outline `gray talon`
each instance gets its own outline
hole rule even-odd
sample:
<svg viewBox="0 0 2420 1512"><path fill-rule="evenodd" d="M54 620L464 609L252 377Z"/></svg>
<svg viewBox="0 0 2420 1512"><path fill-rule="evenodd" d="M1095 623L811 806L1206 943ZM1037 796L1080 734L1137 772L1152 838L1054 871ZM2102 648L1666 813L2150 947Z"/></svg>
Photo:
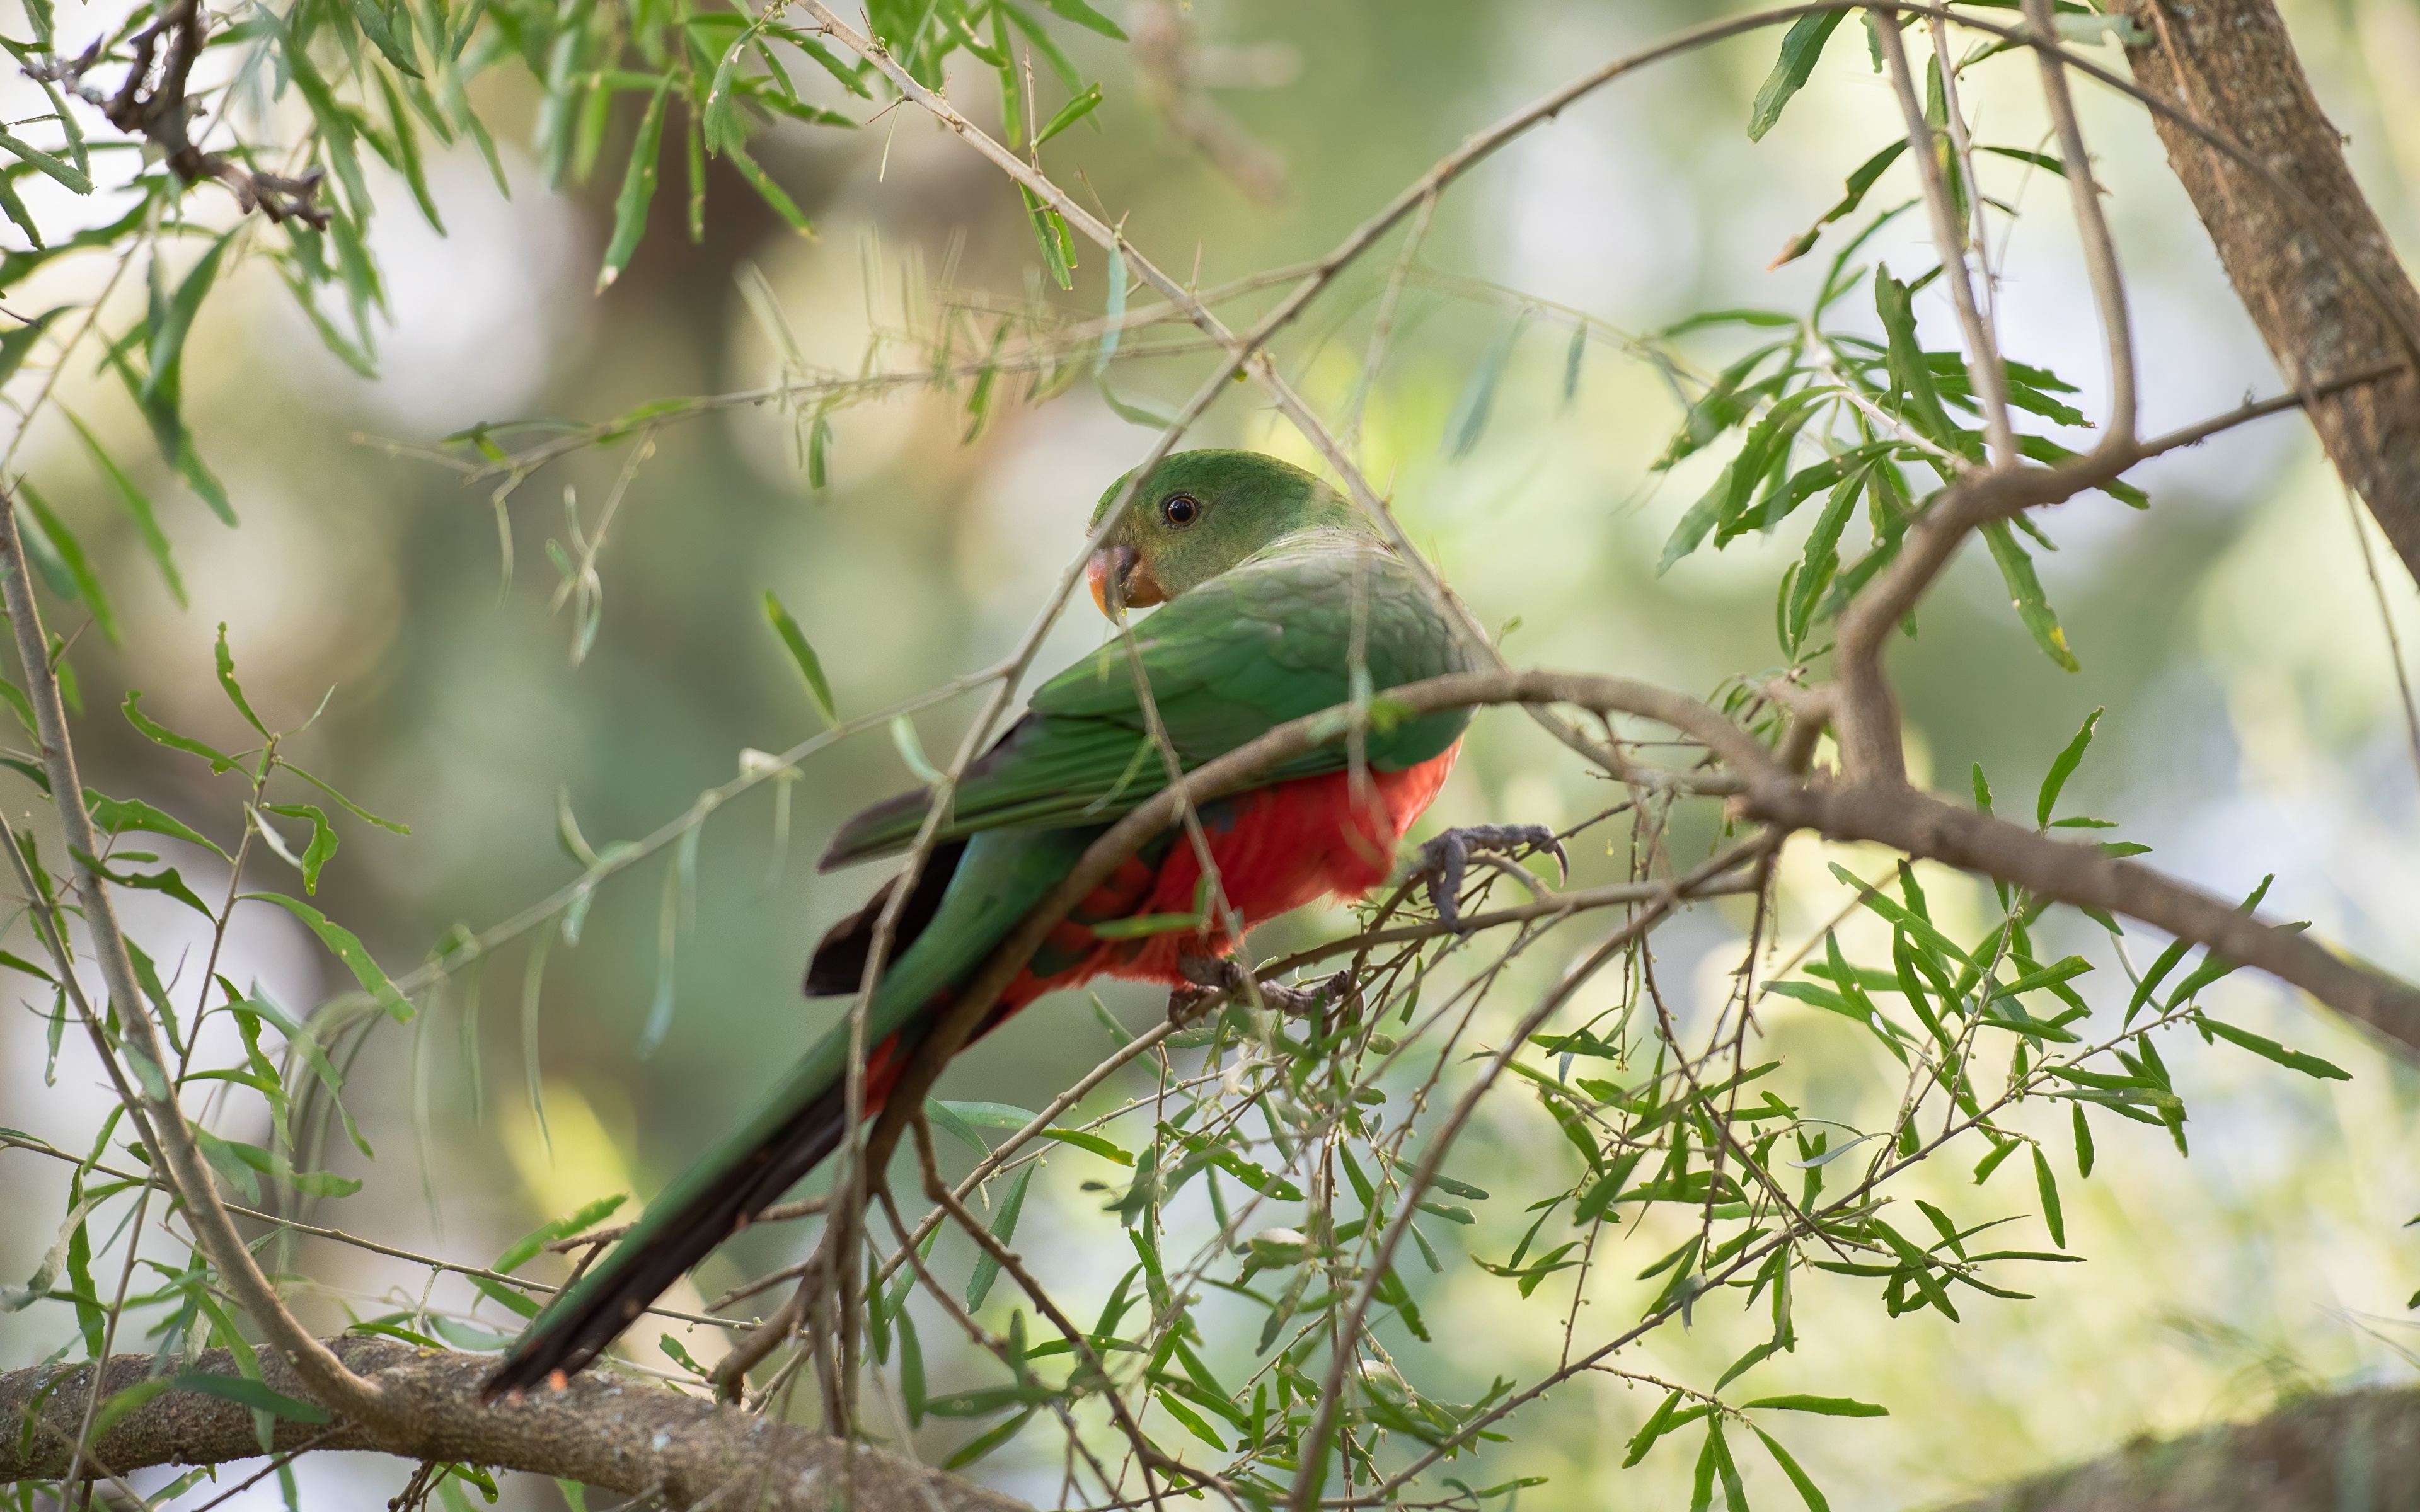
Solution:
<svg viewBox="0 0 2420 1512"><path fill-rule="evenodd" d="M1249 980L1247 972L1231 959L1179 955L1178 969L1195 985L1171 989L1167 1011L1171 1024L1182 1027L1200 1018L1213 1005L1243 992ZM1307 986L1295 987L1274 982L1257 982L1257 992L1263 1003L1291 1016L1308 1016L1330 1002L1342 1001L1350 984L1349 972L1340 972Z"/></svg>
<svg viewBox="0 0 2420 1512"><path fill-rule="evenodd" d="M1558 835L1548 826L1530 825L1465 826L1447 830L1419 849L1408 876L1426 880L1426 891L1440 922L1458 934L1462 928L1456 903L1468 859L1474 854L1491 854L1516 859L1525 855L1550 853L1558 859L1559 878L1568 880L1569 858Z"/></svg>

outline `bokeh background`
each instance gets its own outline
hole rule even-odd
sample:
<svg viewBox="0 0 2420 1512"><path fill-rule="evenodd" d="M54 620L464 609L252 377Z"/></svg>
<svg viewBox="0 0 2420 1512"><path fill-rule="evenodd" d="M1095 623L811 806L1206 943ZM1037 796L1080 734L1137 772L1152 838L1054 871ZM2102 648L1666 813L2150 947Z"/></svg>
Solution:
<svg viewBox="0 0 2420 1512"><path fill-rule="evenodd" d="M1006 181L910 109L855 131L784 128L760 155L816 224L798 237L718 167L702 244L685 239L671 167L646 241L617 284L592 294L617 175L549 195L525 152L533 100L501 74L483 85L513 189L504 200L472 154L432 162L442 238L395 191L374 232L388 281L379 379L362 380L327 355L267 269L244 268L193 334L188 411L243 521L228 531L147 463L193 599L179 610L70 430L44 422L19 460L101 557L129 633L78 640L87 780L237 830L241 793L140 740L111 711L128 687L174 727L236 742L209 659L222 620L255 703L288 724L335 691L293 754L412 835L350 825L318 901L399 971L458 923L489 925L577 875L555 838L560 794L595 844L643 834L818 721L758 602L778 590L820 652L844 715L863 714L991 661L1016 641L1075 549L1092 500L1152 443L1087 384L1037 408L1004 402L973 441L961 401L917 389L835 415L829 488L806 486L788 415L749 408L665 430L613 516L597 644L576 667L545 546L566 539L566 494L593 526L624 452L581 455L529 479L511 499L509 579L487 490L380 441L424 446L478 421L607 418L646 399L759 387L778 363L737 281L760 267L812 362L854 372L876 331L904 332L954 255L955 287L1084 318L1103 308L1102 260L1084 249L1073 293L1040 290L1034 241ZM1776 41L1770 33L1663 64L1590 98L1472 176L1441 205L1364 427L1366 461L1413 532L1519 663L1623 672L1697 692L1777 666L1771 594L1805 522L1653 572L1666 533L1714 470L1648 471L1679 413L1664 377L1617 339L1592 342L1574 400L1562 396L1568 328L1543 314L1520 333L1476 447L1450 457L1442 439L1521 292L1641 334L1704 309L1803 305L1830 252L1767 270L1898 118L1851 29L1767 141L1742 131ZM2065 674L2032 649L1979 553L1948 577L1895 655L1918 774L1961 794L1975 762L2022 801L2086 712L2110 710L2071 800L2216 892L2278 874L2268 906L2405 975L2420 974L2420 789L2387 633L2420 645L2412 583L2381 545L2374 588L2351 509L2300 421L2287 415L2144 467L2148 514L2088 496L2043 521L2064 548L2041 566L2084 670ZM1839 1506L1921 1506L2150 1433L2257 1412L2288 1394L2413 1376L2420 1336L2403 1304L2420 1284L2420 1076L2268 981L2237 980L2211 999L2236 1021L2345 1065L2350 1083L2312 1083L2223 1046L2170 1041L2194 1149L2104 1119L2100 1170L2065 1187L2075 1264L2026 1274L2040 1299L1884 1321L1864 1283L1807 1277L1797 1353L1764 1367L1762 1390L1832 1390L1888 1404L1889 1418L1776 1426ZM710 821L662 1046L635 1053L657 987L660 861L604 887L577 948L555 943L529 1020L521 948L370 1041L349 1095L380 1158L330 1157L368 1184L321 1221L471 1264L601 1192L652 1193L833 1016L797 995L807 949L881 871L814 874L820 839L841 816L913 780L879 730L816 757L792 790L786 860L777 859L769 788ZM1108 103L1047 150L1161 265L1211 285L1321 252L1468 132L1579 70L1708 15L1701 5L1200 0L1188 11L1226 127L1227 168L1172 130L1129 53L1071 28L1066 41ZM2085 109L2130 277L2151 430L2279 387L2145 120L2089 88ZM2290 0L2282 8L2359 176L2408 255L2420 251L2420 10L2406 0ZM1614 1469L1654 1396L1587 1380L1517 1418L1468 1482L1543 1474L1524 1507L1678 1504L1691 1451ZM1993 185L2024 212L2000 251L2007 348L2078 381L2088 412L2107 388L2061 185L2010 164ZM1451 1255L1422 1300L1437 1343L1405 1350L1437 1387L1550 1365L1562 1315ZM1520 719L1485 717L1431 822L1571 822L1606 792ZM1109 1044L1079 995L1038 1006L950 1073L946 1095L1037 1106ZM0 1020L0 1122L77 1145L109 1103L71 1040L49 1088L39 1014ZM1897 1091L1836 1022L1776 1000L1765 1030L1812 1112L1878 1123ZM1107 1286L1126 1246L1066 1159L1035 1183L1020 1247L1078 1295ZM1280 348L1306 393L1338 414L1353 390L1383 255L1343 285ZM298 1010L350 984L290 919L258 904L238 914L231 972ZM1660 969L1700 1011L1718 998L1745 918L1706 906L1657 934ZM1619 1363L1707 1384L1765 1325L1719 1304ZM1472 1134L1455 1171L1501 1191L1559 1149L1549 1124L1515 1095ZM411 1263L308 1243L292 1263L367 1314L427 1280ZM1786 856L1785 946L1840 907L1829 859L1873 872L1880 860L1801 839ZM2021 1161L1976 1190L1969 1157L1916 1187L1970 1218L2032 1211ZM1982 137L2034 148L2045 133L2025 65L1978 86ZM1311 457L1256 391L1236 386L1198 438ZM61 391L128 457L150 456L140 420L107 380L74 371ZM305 1491L363 1502L401 1483L395 1463L320 1457L302 1467ZM758 1231L702 1273L705 1292L803 1254L805 1234ZM1057 1458L1039 1430L980 1469L1020 1495L1055 1495ZM1172 409L1201 367L1181 356L1117 367L1123 399ZM201 947L193 916L149 895L126 906L163 964ZM55 1212L65 1171L11 1157L0 1187L15 1211ZM47 1354L62 1324L39 1311L0 1318L8 1364ZM7 296L24 314L105 275L70 260ZM990 1379L935 1318L935 1390ZM0 1236L0 1274L29 1272L51 1233L48 1216ZM1097 642L1102 625L1080 605L1050 636L1044 670ZM1902 277L1930 264L1911 214L1874 248ZM1499 1259L1523 1225L1503 1201L1460 1238ZM919 717L926 749L952 749L972 699ZM1929 874L1936 903L1980 927L1977 887ZM1156 995L1107 987L1101 998L1129 1025L1157 1012ZM953 95L988 119L991 85L970 69ZM225 885L206 856L177 856L205 897ZM1950 345L1938 290L1918 301L1933 346ZM970 1430L933 1422L917 1446L939 1458ZM1752 1497L1791 1497L1770 1466L1752 1465ZM1732 348L1717 334L1682 347L1708 368ZM1267 950L1324 926L1300 918L1270 930ZM1580 1332L1624 1321L1612 1292Z"/></svg>

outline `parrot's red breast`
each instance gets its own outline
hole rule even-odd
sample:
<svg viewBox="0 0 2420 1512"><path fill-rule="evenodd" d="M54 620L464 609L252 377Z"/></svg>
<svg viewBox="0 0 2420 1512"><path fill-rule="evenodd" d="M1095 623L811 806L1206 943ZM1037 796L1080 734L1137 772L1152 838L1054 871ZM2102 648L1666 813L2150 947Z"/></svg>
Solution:
<svg viewBox="0 0 2420 1512"><path fill-rule="evenodd" d="M1320 898L1357 901L1388 878L1399 841L1439 793L1459 754L1459 741L1437 757L1397 772L1366 771L1367 795L1356 804L1351 772L1321 774L1236 794L1202 805L1198 814L1227 900L1247 930ZM1221 928L1174 930L1130 939L1102 938L1093 926L1136 916L1195 913L1202 869L1195 846L1182 833L1156 865L1132 856L1054 927L1025 969L1006 988L980 1032L987 1031L1038 996L1103 976L1181 986L1189 980L1177 966L1179 954L1225 956L1239 943ZM868 1057L866 1090L868 1110L879 1109L900 1069L893 1041L883 1041Z"/></svg>

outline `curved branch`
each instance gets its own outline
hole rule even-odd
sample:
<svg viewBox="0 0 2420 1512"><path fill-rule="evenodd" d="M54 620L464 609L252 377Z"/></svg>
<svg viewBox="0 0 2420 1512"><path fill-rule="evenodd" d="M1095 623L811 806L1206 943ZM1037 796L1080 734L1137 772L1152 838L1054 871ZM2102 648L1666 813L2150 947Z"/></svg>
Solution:
<svg viewBox="0 0 2420 1512"><path fill-rule="evenodd" d="M1905 770L1897 702L1883 670L1883 651L1894 627L1899 626L1974 529L2036 507L2057 503L2113 480L2143 455L2140 445L2113 437L2112 443L2056 468L2021 467L1968 473L1943 490L1907 530L1897 556L1841 612L1835 645L1835 671L1840 692L1834 711L1844 769L1859 781L1902 787Z"/></svg>
<svg viewBox="0 0 2420 1512"><path fill-rule="evenodd" d="M716 1405L659 1385L592 1369L559 1390L487 1407L478 1392L493 1357L417 1348L393 1339L345 1336L318 1342L358 1377L371 1381L413 1442L407 1458L521 1470L687 1508L736 1488L729 1504L773 1512L826 1512L845 1474L853 1474L861 1512L1031 1512L1015 1499L887 1453L844 1443L810 1429ZM222 1464L262 1455L250 1407L194 1390L172 1389L125 1415L93 1444L92 1457L119 1474L156 1464ZM41 1365L0 1377L0 1483L56 1476L65 1472L80 1407L92 1383L90 1364L69 1369ZM341 1420L332 1425L279 1418L271 1451L388 1449L387 1438ZM101 1371L103 1396L149 1379L156 1362L149 1354L112 1356ZM262 1356L267 1386L300 1400L320 1401L306 1381L281 1359ZM213 1349L194 1358L188 1373L240 1380L229 1350Z"/></svg>

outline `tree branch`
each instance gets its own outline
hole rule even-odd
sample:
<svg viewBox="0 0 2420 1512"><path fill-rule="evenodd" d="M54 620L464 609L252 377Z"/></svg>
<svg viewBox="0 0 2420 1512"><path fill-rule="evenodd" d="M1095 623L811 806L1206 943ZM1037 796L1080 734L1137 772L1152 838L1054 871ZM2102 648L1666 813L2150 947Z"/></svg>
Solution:
<svg viewBox="0 0 2420 1512"><path fill-rule="evenodd" d="M1909 146L1931 223L1932 239L1968 347L1967 363L1976 396L1982 409L1993 466L2003 469L2018 465L2017 440L2009 418L2005 376L1992 333L1978 305L1963 251L1964 232L1943 177L1935 136L1914 82L1897 16L1878 17L1871 32L1890 70L1894 89L1901 104ZM1935 59L1946 89L1954 68L1954 59Z"/></svg>
<svg viewBox="0 0 2420 1512"><path fill-rule="evenodd" d="M601 1370L586 1371L562 1390L535 1393L520 1401L481 1405L478 1390L493 1357L421 1349L391 1339L341 1335L318 1346L376 1388L411 1441L405 1457L522 1470L686 1509L734 1487L729 1504L769 1512L826 1512L845 1473L854 1475L861 1512L1030 1512L1013 1498L886 1453ZM215 1464L262 1455L250 1407L197 1391L173 1388L121 1418L92 1446L95 1456L118 1473L161 1464ZM61 1475L93 1368L88 1364L70 1369L46 1365L0 1376L0 1483ZM278 1418L270 1451L392 1449L389 1434L368 1432L341 1418L334 1425ZM111 1357L101 1374L103 1397L150 1378L156 1362L148 1353ZM327 1405L302 1376L274 1355L263 1355L265 1384L285 1395ZM190 1373L240 1380L229 1351L216 1349L194 1357ZM29 1417L41 1431L18 1431Z"/></svg>

